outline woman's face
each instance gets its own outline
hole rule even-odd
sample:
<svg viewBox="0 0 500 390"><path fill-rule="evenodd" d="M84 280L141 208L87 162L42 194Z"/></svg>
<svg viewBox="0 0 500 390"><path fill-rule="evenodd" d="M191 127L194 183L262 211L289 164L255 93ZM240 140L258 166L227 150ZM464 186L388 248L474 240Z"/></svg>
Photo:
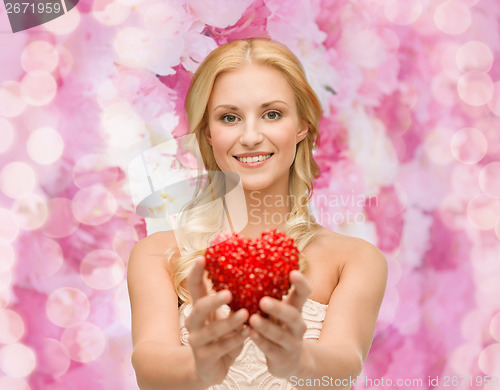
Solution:
<svg viewBox="0 0 500 390"><path fill-rule="evenodd" d="M267 190L288 191L289 169L295 157L296 146L307 134L307 124L299 119L293 90L284 76L280 71L272 67L252 64L241 69L224 73L217 76L208 105L208 125L206 132L208 141L212 147L217 164L221 170L235 172L241 177L244 188L248 190Z"/></svg>

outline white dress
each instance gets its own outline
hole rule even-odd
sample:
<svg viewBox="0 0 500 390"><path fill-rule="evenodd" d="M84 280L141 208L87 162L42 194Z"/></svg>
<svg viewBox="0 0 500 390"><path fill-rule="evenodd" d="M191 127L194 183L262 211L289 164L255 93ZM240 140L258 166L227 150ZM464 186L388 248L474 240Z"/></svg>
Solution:
<svg viewBox="0 0 500 390"><path fill-rule="evenodd" d="M217 385L209 387L207 390L288 390L296 389L285 378L278 378L268 373L265 355L249 337L244 341L244 347L240 354L235 360L223 382ZM304 339L318 340L326 313L327 305L308 299L303 306L302 314L307 327L307 329L304 335ZM188 335L189 333L185 327L185 319L190 314L191 308L191 304L183 303L179 309L180 329L180 340L183 345L188 345ZM225 308L229 311L229 306Z"/></svg>

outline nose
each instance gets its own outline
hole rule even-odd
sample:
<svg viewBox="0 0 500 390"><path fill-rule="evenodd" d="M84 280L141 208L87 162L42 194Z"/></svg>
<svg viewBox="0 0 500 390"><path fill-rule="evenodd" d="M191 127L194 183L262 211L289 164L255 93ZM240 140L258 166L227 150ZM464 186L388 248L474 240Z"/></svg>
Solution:
<svg viewBox="0 0 500 390"><path fill-rule="evenodd" d="M239 142L243 145L251 147L260 143L263 141L264 137L258 124L253 120L247 120L241 128L241 133L239 138Z"/></svg>

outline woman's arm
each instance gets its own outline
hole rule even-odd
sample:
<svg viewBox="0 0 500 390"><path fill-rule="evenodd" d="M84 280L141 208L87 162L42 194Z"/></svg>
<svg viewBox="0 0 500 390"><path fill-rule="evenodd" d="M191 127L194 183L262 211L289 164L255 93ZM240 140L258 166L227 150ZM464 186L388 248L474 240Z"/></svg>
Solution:
<svg viewBox="0 0 500 390"><path fill-rule="evenodd" d="M351 388L358 375L369 352L372 342L379 311L385 291L387 278L387 263L383 254L374 246L360 239L350 238L348 244L341 255L346 259L340 274L339 282L331 296L320 338L317 343L308 341L304 342L304 358L296 373L297 378L311 379L318 378L325 379L325 383L330 382L328 386L321 387L330 389L335 380L343 385L338 388Z"/></svg>
<svg viewBox="0 0 500 390"><path fill-rule="evenodd" d="M241 331L248 314L224 317L217 315L217 309L232 299L229 292L207 295L203 279L203 267L201 263L193 268L188 280L193 298L193 307L190 315L186 320L186 326L190 326L190 346L183 346L180 342L179 316L177 304L177 298L164 251L176 244L172 236L163 232L149 236L136 245L131 254L128 267L128 283L132 312L132 328L133 348L132 361L136 374L138 385L142 390L187 389L204 389L223 380L230 365L241 349L246 335Z"/></svg>
<svg viewBox="0 0 500 390"><path fill-rule="evenodd" d="M129 258L127 279L132 312L132 330L133 348L132 361L136 374L138 385L143 390L170 389L203 389L204 385L197 381L192 350L181 345L179 337L180 332L177 302L177 296L168 269L166 249L175 247L175 241L170 234L162 232L154 234L140 241L133 249Z"/></svg>
<svg viewBox="0 0 500 390"><path fill-rule="evenodd" d="M261 300L261 308L277 320L281 321L281 326L263 318L256 330L258 338L256 342L266 355L269 366L280 367L287 357L300 350L300 357L294 366L276 374L287 379L297 388L315 388L320 389L343 388L351 388L361 371L363 363L369 352L379 311L385 291L387 275L387 264L384 256L378 249L363 240L348 238L349 243L341 248L337 247L326 248L322 251L324 256L331 256L332 252L345 260L340 273L339 282L331 296L325 319L318 342L306 340L297 340L302 327L297 325L300 321L297 310L292 310L290 303L298 309L302 306L293 304L293 300L281 301L265 298L272 306L266 308ZM308 284L304 276L299 274L294 277L295 291L290 295L299 297L308 295ZM252 317L250 323L256 325L255 318ZM302 297L296 302L302 302Z"/></svg>
<svg viewBox="0 0 500 390"><path fill-rule="evenodd" d="M136 373L138 386L141 390L174 389L185 389L187 390L206 389L209 385L202 384L195 374L193 355L191 349L184 346L176 346L161 344L154 342L145 342L133 348L132 362Z"/></svg>

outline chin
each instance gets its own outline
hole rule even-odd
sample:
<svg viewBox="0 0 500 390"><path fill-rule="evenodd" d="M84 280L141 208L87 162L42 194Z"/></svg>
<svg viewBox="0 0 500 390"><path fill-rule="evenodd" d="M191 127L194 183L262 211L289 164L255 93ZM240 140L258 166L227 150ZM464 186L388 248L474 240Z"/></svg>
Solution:
<svg viewBox="0 0 500 390"><path fill-rule="evenodd" d="M268 183L265 183L261 181L251 180L252 179L246 180L244 179L246 178L242 178L242 185L245 191L262 191L269 187Z"/></svg>

